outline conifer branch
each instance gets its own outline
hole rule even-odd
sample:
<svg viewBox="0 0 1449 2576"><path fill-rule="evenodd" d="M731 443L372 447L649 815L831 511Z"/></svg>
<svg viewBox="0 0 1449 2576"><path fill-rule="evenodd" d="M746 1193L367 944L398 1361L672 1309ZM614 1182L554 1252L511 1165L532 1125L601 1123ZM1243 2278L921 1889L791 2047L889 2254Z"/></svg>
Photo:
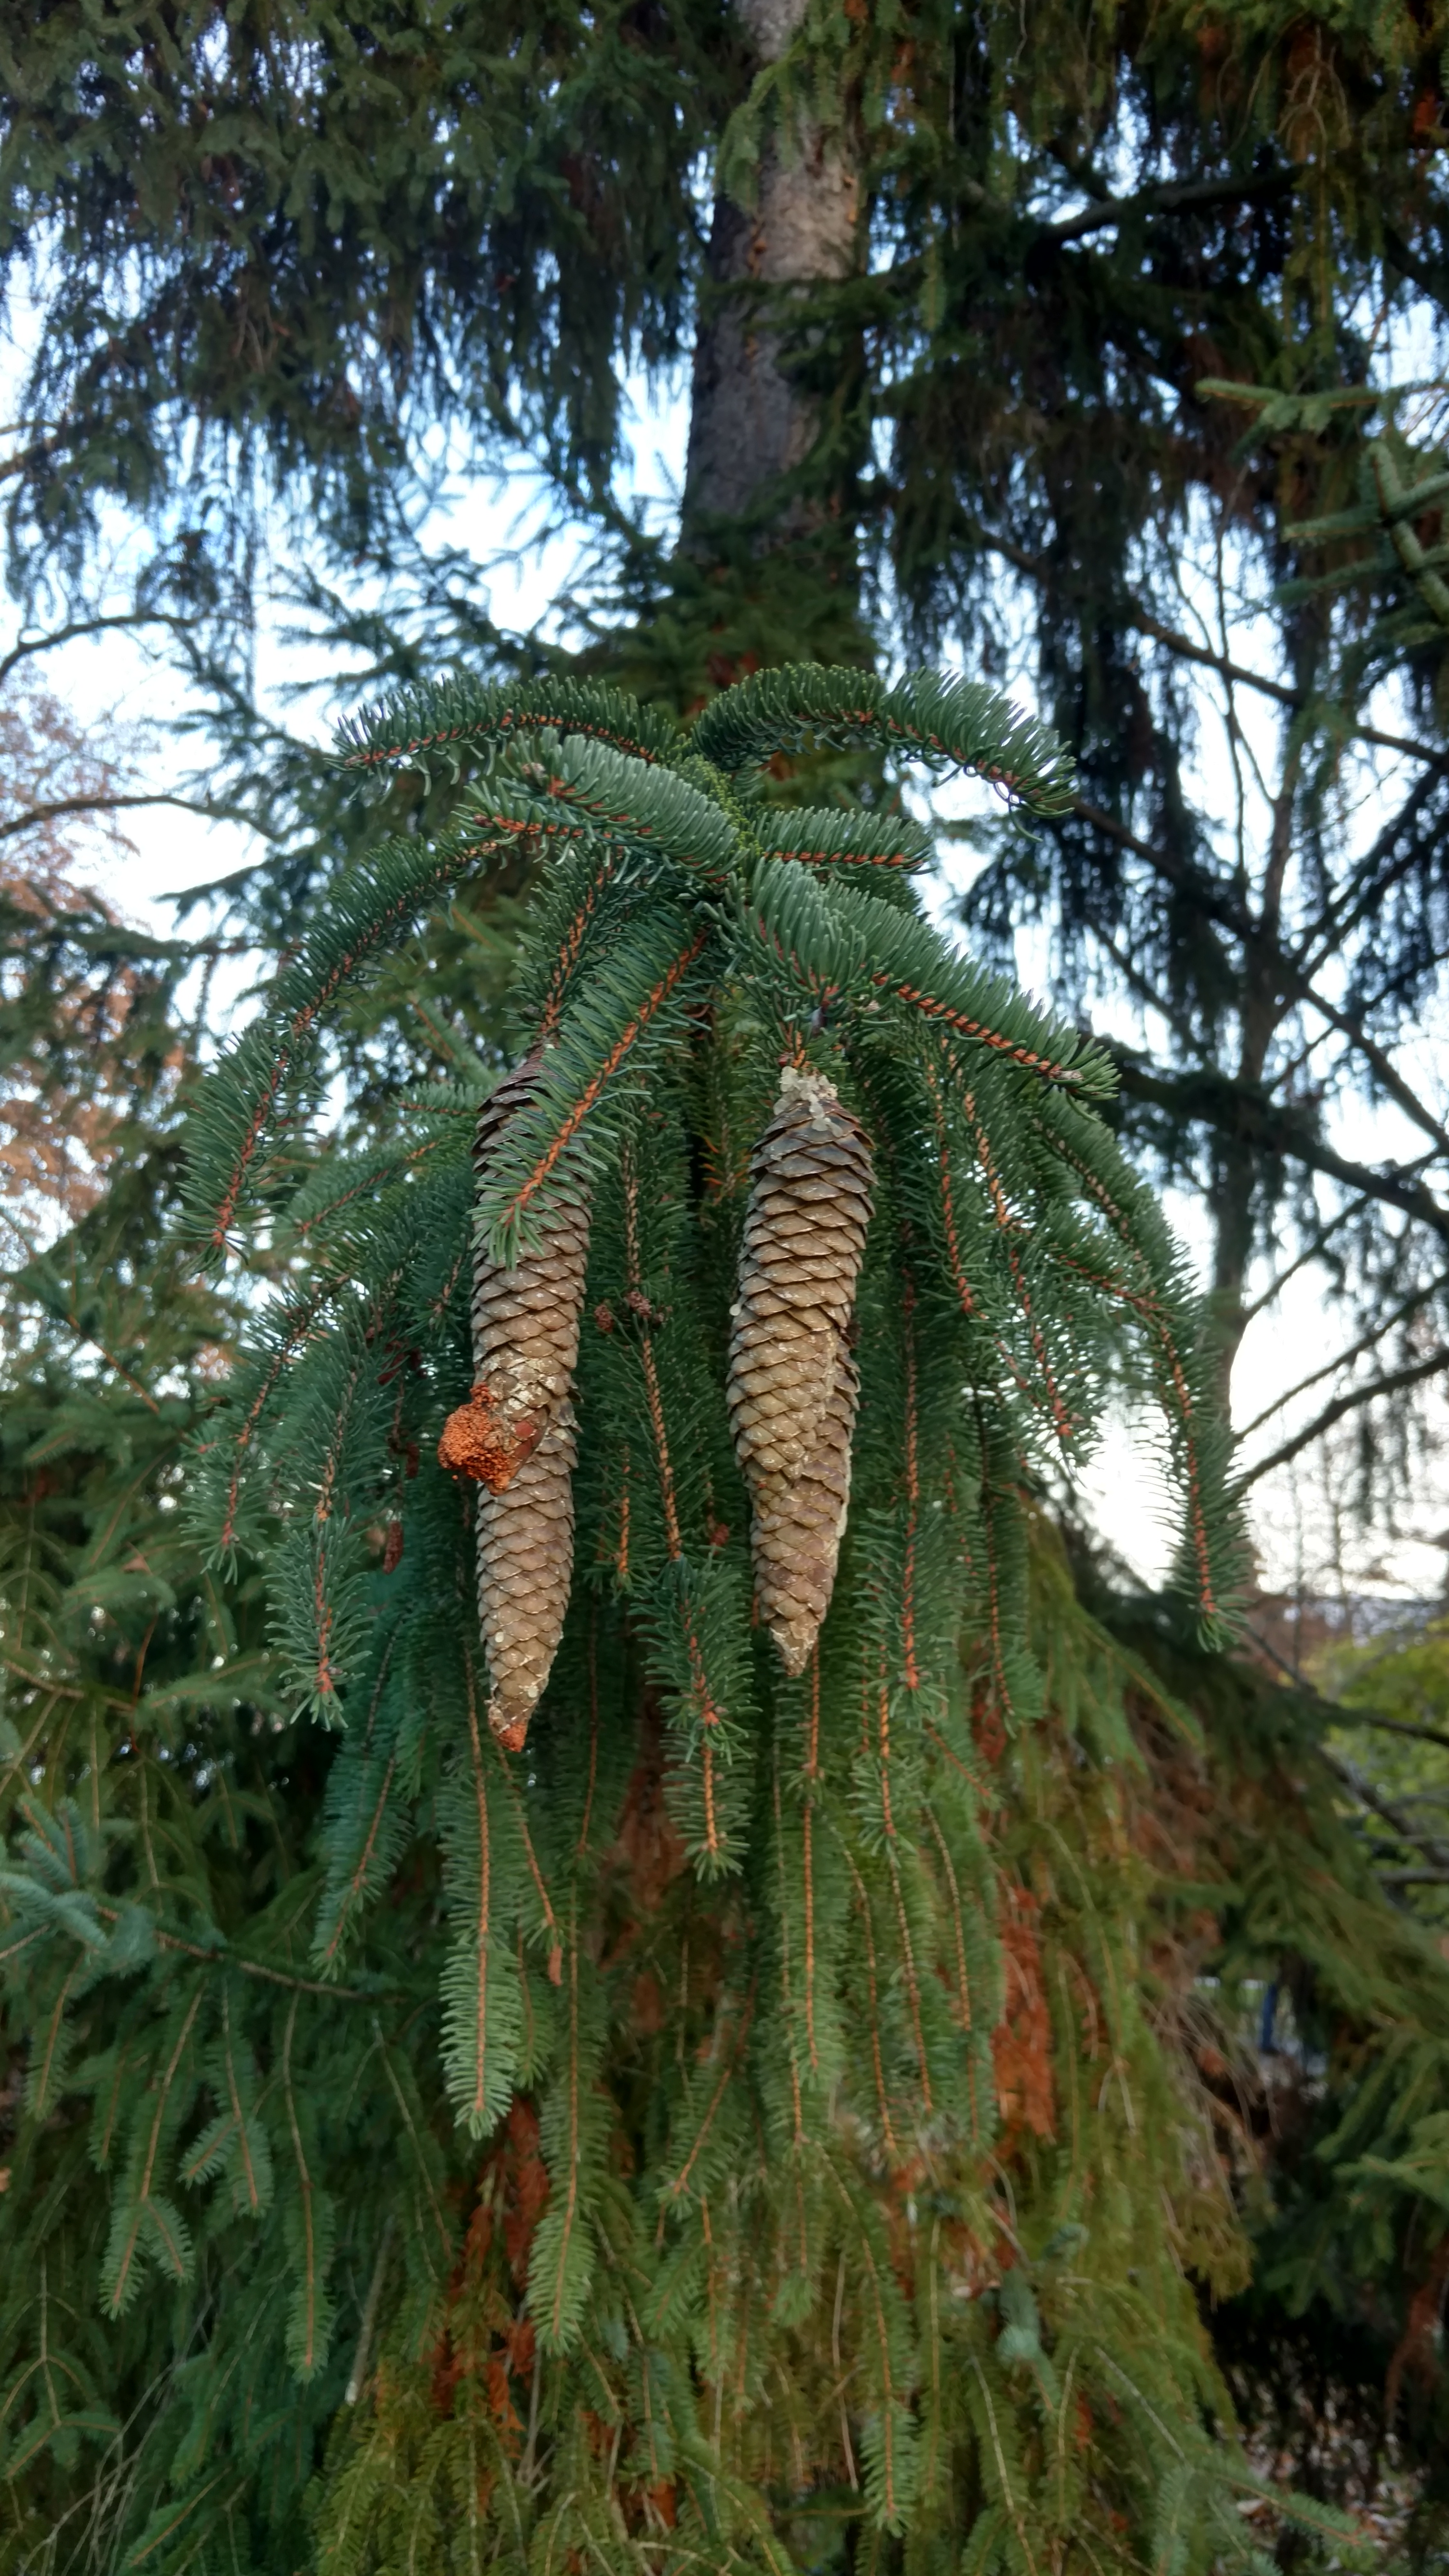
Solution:
<svg viewBox="0 0 1449 2576"><path fill-rule="evenodd" d="M309 2379L320 2365L323 2333L323 2249L320 2237L316 2188L303 2140L291 2074L291 2058L299 1998L294 1996L287 2016L282 2046L281 2081L296 2169L300 2211L299 2282L294 2312L295 2364L300 2378Z"/></svg>
<svg viewBox="0 0 1449 2576"><path fill-rule="evenodd" d="M755 826L756 845L763 855L813 868L912 873L931 866L936 848L928 830L906 815L863 814L846 809L788 809L772 811Z"/></svg>
<svg viewBox="0 0 1449 2576"><path fill-rule="evenodd" d="M813 743L838 745L875 744L919 758L933 770L965 770L981 776L1036 812L1063 811L1070 793L1069 763L1048 728L1016 711L999 692L925 670L910 675L893 689L870 674L831 670L815 665L793 665L744 680L712 702L697 721L693 740L707 759L726 772L737 772Z"/></svg>
<svg viewBox="0 0 1449 2576"><path fill-rule="evenodd" d="M497 1259L507 1262L521 1237L564 1157L621 1077L637 1070L636 1051L648 1035L657 1043L680 1019L675 993L705 950L709 934L705 927L681 938L679 925L666 915L648 941L641 935L628 957L612 963L608 989L566 1014L556 1044L544 1057L535 1100L508 1128L492 1169L477 1223Z"/></svg>
<svg viewBox="0 0 1449 2576"><path fill-rule="evenodd" d="M724 693L688 740L652 718L622 742L541 687L527 708L461 691L353 740L362 767L455 759L475 776L440 842L387 844L317 922L199 1119L208 1240L265 1216L289 1275L207 1429L206 1479L226 1545L262 1554L299 1701L331 1719L313 1869L275 1903L271 1968L93 1899L101 1847L68 1811L25 1864L30 1901L10 1973L44 1972L40 2072L59 2101L81 1986L93 1973L185 1977L204 2117L179 2154L210 2279L222 2215L290 2285L268 2352L323 2409L336 2199L372 2263L384 2207L344 2154L331 2105L364 2101L405 2175L395 2317L376 2314L372 2395L328 2459L334 2576L361 2576L406 2465L407 2546L465 2499L468 2548L737 2565L771 2556L761 2457L726 2435L725 2409L835 2298L825 2444L853 2518L924 2541L943 2507L945 2445L972 2444L988 2539L1016 2568L1037 2502L1024 2409L1090 2383L1100 2415L1041 2540L1052 2547L1096 2477L1135 2497L1078 2312L1038 2306L1035 2265L961 2303L895 2252L919 2153L985 2176L999 2109L1009 2142L1051 2129L1050 2016L1113 1985L1092 1871L1054 1843L1053 1893L1028 1900L986 1845L1062 1755L1058 1636L1041 1663L1028 1474L1045 1425L1084 1442L1123 1353L1158 1400L1184 1513L1180 1585L1207 1630L1231 1595L1235 1524L1183 1260L1092 1104L1114 1080L1103 1054L950 947L912 887L930 836L889 811L771 809L720 774L776 748L827 742L981 771L1049 807L1063 790L1056 750L987 691L796 672ZM456 861L529 842L544 859L524 880L515 1069L376 1103L364 1153L313 1157L295 1132L330 1015ZM181 2006L172 2005L137 2074L90 2073L101 2162L122 2142L131 2267L192 2259L168 2208L135 2210L135 2178ZM120 1784L139 1883L165 1883L178 1778L150 1747ZM1122 1662L1074 1709L1073 1796L1127 1743ZM245 1712L256 1648L158 1702ZM432 1956L441 2008L436 2069L391 1963ZM68 1646L50 1729L111 1709ZM1194 2425L1172 2477L1208 2456L1188 2362L1162 2420ZM1110 2119L1150 2215L1162 2146ZM819 2471L821 2444L793 2390L770 2435ZM404 2003L406 2028L327 2011L326 1997ZM1063 2026L1063 2099L1098 2043ZM1114 2087L1137 2039L1103 2006ZM246 1770L234 1761L224 1791L245 1846ZM286 1968L310 1928L313 1978ZM160 2145L180 2133L181 2075Z"/></svg>
<svg viewBox="0 0 1449 2576"><path fill-rule="evenodd" d="M1005 980L943 955L922 925L853 890L836 895L835 902L860 929L872 960L871 982L908 1009L1045 1082L1071 1088L1084 1099L1108 1099L1118 1086L1115 1066L1094 1043L1034 1010Z"/></svg>
<svg viewBox="0 0 1449 2576"><path fill-rule="evenodd" d="M270 1010L245 1033L205 1087L193 1124L188 1201L202 1256L215 1263L223 1255L286 1091L306 1071L322 1017L345 985L409 932L421 912L464 871L499 852L500 840L459 830L434 847L396 839L348 871L333 891L323 917L277 984Z"/></svg>
<svg viewBox="0 0 1449 2576"><path fill-rule="evenodd" d="M345 768L363 771L394 767L429 769L436 761L456 776L463 753L503 749L546 732L573 735L598 742L634 760L649 762L668 758L676 746L670 722L623 692L601 684L559 679L488 685L457 674L401 692L348 720L338 730L338 757Z"/></svg>
<svg viewBox="0 0 1449 2576"><path fill-rule="evenodd" d="M603 839L651 856L656 854L719 884L728 876L736 856L737 836L729 818L712 798L664 765L651 766L576 735L547 745L547 785L532 767L518 779L502 771L478 791L472 810L482 831L497 828Z"/></svg>

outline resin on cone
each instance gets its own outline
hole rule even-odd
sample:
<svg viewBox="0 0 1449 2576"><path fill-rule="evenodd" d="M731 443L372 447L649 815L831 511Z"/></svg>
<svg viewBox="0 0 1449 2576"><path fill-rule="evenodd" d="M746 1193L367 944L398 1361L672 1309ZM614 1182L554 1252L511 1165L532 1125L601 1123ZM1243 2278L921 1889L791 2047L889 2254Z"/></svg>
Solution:
<svg viewBox="0 0 1449 2576"><path fill-rule="evenodd" d="M482 1240L475 1246L472 1315L474 1386L468 1403L449 1416L438 1445L441 1465L477 1481L477 1565L479 1614L490 1678L489 1722L508 1750L519 1750L557 1649L571 1584L574 1523L572 1481L576 1448L572 1394L589 1241L590 1211L582 1199L556 1202L533 1247L507 1268L493 1260ZM480 1195L506 1126L532 1101L540 1060L537 1052L495 1088L481 1110L474 1148L475 1187Z"/></svg>
<svg viewBox="0 0 1449 2576"><path fill-rule="evenodd" d="M755 1585L761 1615L791 1675L804 1669L829 1603L849 1501L851 1449L860 1381L848 1347L855 1292L872 1207L872 1158L863 1131L824 1075L787 1066L768 1126L755 1149L730 1344L728 1402L735 1450L750 1494Z"/></svg>

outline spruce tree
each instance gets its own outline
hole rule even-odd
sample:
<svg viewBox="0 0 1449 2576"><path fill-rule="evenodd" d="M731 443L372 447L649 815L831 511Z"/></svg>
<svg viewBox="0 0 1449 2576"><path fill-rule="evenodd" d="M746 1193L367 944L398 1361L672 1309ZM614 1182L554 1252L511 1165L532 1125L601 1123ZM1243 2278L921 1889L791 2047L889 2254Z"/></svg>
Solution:
<svg viewBox="0 0 1449 2576"><path fill-rule="evenodd" d="M442 425L505 453L520 427L610 535L618 622L597 658L691 710L737 670L813 649L858 658L884 600L917 636L1006 650L1015 601L997 624L1002 567L1023 584L1050 710L1080 758L1071 809L1011 838L984 890L973 936L1000 935L1045 889L1064 935L1066 1007L1114 957L1188 1003L1184 1058L1123 1066L1136 1147L1160 1149L1163 1168L1235 1157L1236 1254L1283 1218L1356 1257L1369 1322L1406 1306L1405 1369L1437 1236L1392 1237L1407 1177L1368 1166L1341 1210L1275 1196L1284 1173L1324 1176L1327 1141L1221 1075L1226 903L1191 806L1183 682L1218 651L1182 631L1180 530L1211 497L1277 573L1290 528L1352 501L1350 442L1276 431L1243 462L1240 417L1201 385L1220 371L1244 384L1352 385L1370 362L1352 311L1443 301L1440 28L1433 14L23 12L7 30L4 240L14 279L35 236L53 245L34 396L8 474L16 571L31 601L64 576L86 598L97 495L123 495L160 533L139 613L195 616L249 775L272 757L243 658L216 640L236 634L257 540L290 499L308 543L389 585L381 619L308 584L310 615L391 682L463 653L515 659L470 567L420 552L409 517L428 438ZM442 2230L478 2207L479 2159L443 2093L429 2020L444 1921L432 1806L436 1744L381 1761L380 1843L363 1847L363 1892L385 1880L352 1983L313 1995L295 1912L309 1903L319 1808L350 1738L294 1723L287 1648L263 1660L256 1617L258 1559L207 1577L247 1659L231 1683L207 1681L228 1638L186 1631L187 1691L150 1646L117 1761L93 1775L63 1749L39 1784L10 1765L5 1799L90 1797L117 1844L168 1794L171 1864L147 1898L162 1939L135 1970L75 1984L61 1929L16 1955L9 2123L59 1998L82 2014L79 2063L135 2046L166 2114L191 2070L170 2071L185 1947L222 1925L235 1960L275 2177L264 2204L173 2194L193 2233L173 2291L104 2320L97 2294L110 2202L96 2192L85 2087L21 2127L3 2215L23 2248L5 2326L7 2424L27 2425L11 2495L14 2546L81 2525L155 2562L301 2563L301 2500L347 2387L359 2381L360 2464L341 2435L314 2529L415 2564L466 2532L479 2370L489 2425L527 2464L499 2489L528 2530L556 2458L530 2369L507 2367L519 2286L480 2217L468 2276L450 2274ZM1150 2420L1113 2383L1078 2417L1099 2557L1184 2517L1201 2543L1205 2464L1184 2395L1201 2363L1180 2269L1225 2288L1244 2261L1199 2131L1194 2050L1164 2032L1159 1968L1204 1882L1229 1938L1172 1992L1252 2098L1253 1980L1291 1985L1328 2093L1305 2075L1303 2133L1322 2146L1279 2161L1280 2203L1261 2238L1258 2333L1292 2343L1289 2302L1316 2301L1309 2337L1363 2293L1369 2377L1391 2359L1434 2284L1442 1990L1353 1876L1311 1740L1322 1719L1249 1695L1250 1724L1217 1665L1172 1668L1175 1689L1119 1653L1056 1577L1037 1531L1022 1610L1044 1678L1034 1723L1000 1744L988 1726L990 1883L1004 1983L986 1991L1008 2195L969 2233L989 2249L970 2311L990 2392L973 2439L997 2462L991 2504L1040 2559L1053 2516L1038 2366L999 2350L1022 2272L1050 2362L1085 2269L1145 2343L1148 2318L1182 2328L1178 2404L1156 2383ZM757 485L712 492L696 440L686 543L670 558L621 525L608 490L620 355L671 359L699 333L695 410L722 345L749 352L776 432ZM472 971L525 872L461 934L431 923L349 1014L342 1051L370 1144L390 1152L418 1056L400 1012L452 1017L448 1049L428 1052L480 1089L458 1046L499 1070ZM1366 987L1370 1024L1349 1033L1361 1066L1432 982L1443 774L1427 698L1412 729L1426 746L1390 888L1404 890L1384 990ZM666 2039L634 2029L676 1993L694 1878L678 1883L630 1809L620 1920L662 1927L609 1962L615 1989L646 1949L625 2053L646 2096ZM861 2427L848 2416L862 2310L849 2283L808 2341L846 2426L798 2555L857 2531ZM285 860L247 888L249 923L290 942L342 844L335 808L258 805ZM121 1724L117 1636L55 1618L18 1683L21 1743L94 1684ZM1266 684L1314 740L1374 724L1313 619L1287 620ZM300 2392L282 2376L292 2255L324 2193L333 2223L337 2331L326 2362ZM859 190L854 268L814 269L787 244L766 275L757 234L787 218L800 157ZM1203 1770L1133 1815L1134 1744L1205 1718ZM543 2170L524 2132L486 2162L484 2197L526 2254ZM129 1431L90 1470L87 1509L123 1550L151 1556L142 1519L109 1518L125 1482ZM46 1405L73 1406L62 1362L38 1414L8 1415L28 1449L48 1438ZM90 1522L57 1513L57 1565L83 1575ZM63 2351L99 2397L88 2430L50 2357ZM1303 848L1316 868L1335 817L1300 800ZM963 2436L962 2517L994 2548ZM459 1313L453 1408L472 1411L473 1370ZM694 192L705 157L716 197L706 258ZM1013 1275L1006 1344L1032 1384ZM832 752L840 775L879 781L857 742ZM637 2481L619 2503L636 2546L650 2512ZM167 1559L174 1591L202 1582L201 1551ZM397 782L387 822L409 830L416 772ZM519 1977L538 2030L559 1987ZM1031 2264L1001 2269L1001 2208ZM405 1516L368 1522L380 1569ZM54 1465L22 1463L18 1510Z"/></svg>
<svg viewBox="0 0 1449 2576"><path fill-rule="evenodd" d="M915 900L924 837L893 805L779 810L752 789L780 750L824 741L980 772L1030 812L1066 792L1052 742L977 685L794 668L731 689L687 737L613 692L442 684L352 728L353 771L473 759L477 774L443 835L390 842L348 876L198 1106L187 1226L212 1262L261 1228L276 1281L188 1469L188 1515L214 1565L202 1597L270 1601L270 1655L228 1640L142 1701L108 1762L56 1733L45 1691L92 1687L37 1639L26 1684L49 1794L25 1786L5 1889L7 1964L35 2039L2 2212L40 2293L10 2307L7 2412L18 2557L62 2563L68 2509L136 2564L269 2564L314 2548L327 2566L938 2564L1031 2569L1084 2533L1101 2565L1241 2556L1244 2470L1203 2417L1225 2409L1174 2247L1232 2280L1231 2218L1198 2218L1173 2070L1136 2005L1111 1872L1130 1867L1114 1790L1129 1693L1193 1736L1171 1695L1079 1612L1031 1533L1032 1462L1089 1439L1108 1372L1134 1370L1160 1399L1182 1499L1188 1619L1212 1637L1230 1609L1235 1545L1193 1306L1159 1216L1097 1115L1112 1078L1103 1056L947 946ZM444 885L518 857L531 860L512 1070L422 1086L361 1156L313 1155L305 1136L328 1019ZM1016 1859L1011 1813L1056 1859Z"/></svg>

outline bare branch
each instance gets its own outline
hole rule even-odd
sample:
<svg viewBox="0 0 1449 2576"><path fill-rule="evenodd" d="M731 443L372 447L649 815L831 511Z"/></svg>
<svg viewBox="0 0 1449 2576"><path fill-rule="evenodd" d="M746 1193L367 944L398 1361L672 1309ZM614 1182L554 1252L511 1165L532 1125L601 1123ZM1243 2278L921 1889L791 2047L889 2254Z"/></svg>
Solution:
<svg viewBox="0 0 1449 2576"><path fill-rule="evenodd" d="M1342 1759L1325 1746L1320 1746L1320 1754L1327 1766L1361 1804L1389 1825L1398 1838L1426 1851L1440 1866L1449 1867L1449 1848L1442 1839L1405 1823L1394 1802L1386 1798L1358 1772L1355 1766Z"/></svg>
<svg viewBox="0 0 1449 2576"><path fill-rule="evenodd" d="M1243 1329L1276 1300L1292 1277L1317 1258L1333 1235L1368 1204L1367 1196L1360 1194L1341 1207L1280 1272L1276 1273L1259 1296L1243 1309Z"/></svg>
<svg viewBox="0 0 1449 2576"><path fill-rule="evenodd" d="M1296 965L1308 977L1327 961L1363 923L1395 883L1412 868L1420 854L1416 843L1382 874L1375 873L1404 830L1419 819L1433 791L1449 774L1449 753L1440 753L1416 783L1396 815L1384 826L1367 854L1354 870L1352 882L1324 909L1309 941L1297 951Z"/></svg>
<svg viewBox="0 0 1449 2576"><path fill-rule="evenodd" d="M62 817L161 806L176 808L210 820L233 820L251 824L253 819L242 807L218 805L172 793L154 792L79 795L28 808L25 812L0 821L0 841Z"/></svg>
<svg viewBox="0 0 1449 2576"><path fill-rule="evenodd" d="M1131 627L1161 643L1176 656L1212 669L1230 683L1246 686L1299 714L1309 712L1313 703L1302 691L1254 670L1172 628L1135 603L1128 605L1125 620ZM1430 764L1442 760L1442 749L1371 726L1355 724L1346 729L1352 739Z"/></svg>
<svg viewBox="0 0 1449 2576"><path fill-rule="evenodd" d="M1123 1093L1271 1155L1304 1165L1381 1204L1392 1205L1427 1225L1444 1242L1449 1245L1449 1210L1413 1172L1402 1167L1373 1168L1339 1154L1317 1136L1306 1115L1214 1070L1192 1069L1175 1078L1154 1073L1144 1060L1127 1050L1114 1048Z"/></svg>
<svg viewBox="0 0 1449 2576"><path fill-rule="evenodd" d="M1240 1493L1278 1467L1289 1462L1351 1412L1380 1397L1405 1390L1449 1368L1449 1348L1444 1348L1422 1359L1350 1390L1322 1410L1305 1428L1235 1480Z"/></svg>
<svg viewBox="0 0 1449 2576"><path fill-rule="evenodd" d="M1221 884L1156 848L1091 800L1075 793L1069 810L1145 861L1160 878L1176 890L1190 894L1204 913L1240 938L1252 937L1255 927L1250 917Z"/></svg>
<svg viewBox="0 0 1449 2576"><path fill-rule="evenodd" d="M1347 1726L1363 1726L1376 1730L1397 1734L1428 1743L1449 1753L1449 1733L1420 1723L1388 1717L1380 1714L1351 1707L1335 1707L1335 1723Z"/></svg>
<svg viewBox="0 0 1449 2576"><path fill-rule="evenodd" d="M1382 1342L1389 1332L1449 1282L1449 1274L1441 1274L1435 1279L1413 1291L1388 1315L1375 1321L1354 1343L1323 1364L1270 1403L1235 1435L1237 1441L1244 1442L1275 1413Z"/></svg>
<svg viewBox="0 0 1449 2576"><path fill-rule="evenodd" d="M1148 188L1128 198L1107 198L1043 228L1042 238L1055 244L1083 238L1090 233L1119 225L1140 214L1169 214L1224 204L1252 203L1291 193L1298 182L1293 171L1277 170L1241 178L1224 178L1174 183Z"/></svg>
<svg viewBox="0 0 1449 2576"><path fill-rule="evenodd" d="M1173 889L1187 894L1207 916L1242 940L1271 941L1273 975L1282 995L1312 1008L1344 1036L1372 1068L1384 1090L1444 1155L1449 1155L1449 1132L1402 1076L1383 1047L1356 1021L1321 994L1306 972L1285 951L1276 937L1276 927L1253 922L1240 904L1212 880L1154 847L1091 801L1076 794L1071 810L1139 857Z"/></svg>
<svg viewBox="0 0 1449 2576"><path fill-rule="evenodd" d="M1300 715L1311 711L1314 701L1303 692L1254 669L1166 624L1141 604L1128 598L1121 603L1122 624L1151 638L1178 657L1213 670L1231 684L1242 685ZM1441 764L1445 756L1442 749L1373 726L1354 724L1346 727L1347 738L1430 764ZM1031 579L1044 580L1048 568L1045 558L992 533L979 523L972 523L970 532L977 542Z"/></svg>
<svg viewBox="0 0 1449 2576"><path fill-rule="evenodd" d="M1174 1010L1153 979L1139 968L1114 939L1100 925L1092 924L1092 935L1131 990L1172 1029L1185 1048L1193 1045L1193 1033L1188 1022Z"/></svg>
<svg viewBox="0 0 1449 2576"><path fill-rule="evenodd" d="M59 443L58 436L52 436L34 442L10 458L0 463L0 480L7 479L26 470L32 465L54 453Z"/></svg>
<svg viewBox="0 0 1449 2576"><path fill-rule="evenodd" d="M22 638L0 661L0 687L21 661L58 648L72 641L109 631L160 625L182 632L190 622L159 611L135 611L102 615L69 623L38 637Z"/></svg>

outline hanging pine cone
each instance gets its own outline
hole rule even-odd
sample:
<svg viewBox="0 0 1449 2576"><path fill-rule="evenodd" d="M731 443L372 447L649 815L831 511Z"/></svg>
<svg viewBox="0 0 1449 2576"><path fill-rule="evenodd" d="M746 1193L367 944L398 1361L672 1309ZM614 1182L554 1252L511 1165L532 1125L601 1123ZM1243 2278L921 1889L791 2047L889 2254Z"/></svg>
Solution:
<svg viewBox="0 0 1449 2576"><path fill-rule="evenodd" d="M573 1409L567 1398L502 1494L478 1496L477 1545L478 1608L491 1685L488 1714L491 1727L506 1751L521 1750L532 1712L546 1684L561 1635L571 1587L574 1529L572 1478L577 1453Z"/></svg>
<svg viewBox="0 0 1449 2576"><path fill-rule="evenodd" d="M570 1391L577 1357L579 1318L589 1239L588 1208L570 1202L557 1210L541 1230L538 1247L507 1269L495 1262L481 1243L475 1248L472 1329L475 1383L468 1403L451 1414L440 1439L439 1456L444 1467L482 1481L495 1495L503 1492L542 1438L547 1425ZM532 1102L540 1061L537 1051L493 1090L480 1112L473 1153L476 1192L481 1193L506 1127Z"/></svg>
<svg viewBox="0 0 1449 2576"><path fill-rule="evenodd" d="M755 1149L730 1347L728 1399L735 1450L750 1493L756 1592L762 1616L791 1675L803 1670L830 1599L849 1498L851 1445L860 1382L847 1343L855 1290L872 1204L872 1162L865 1136L825 1076L786 1067L769 1124Z"/></svg>
<svg viewBox="0 0 1449 2576"><path fill-rule="evenodd" d="M472 1325L475 1383L468 1403L450 1415L439 1441L439 1463L482 1484L477 1509L478 1602L491 1686L489 1721L507 1749L519 1750L557 1649L571 1585L573 1534L572 1474L577 1453L571 1400L591 1219L583 1199L557 1204L533 1249L505 1269L479 1244L475 1250ZM481 1192L504 1129L532 1100L540 1059L537 1052L497 1087L483 1106L473 1147L476 1187Z"/></svg>

